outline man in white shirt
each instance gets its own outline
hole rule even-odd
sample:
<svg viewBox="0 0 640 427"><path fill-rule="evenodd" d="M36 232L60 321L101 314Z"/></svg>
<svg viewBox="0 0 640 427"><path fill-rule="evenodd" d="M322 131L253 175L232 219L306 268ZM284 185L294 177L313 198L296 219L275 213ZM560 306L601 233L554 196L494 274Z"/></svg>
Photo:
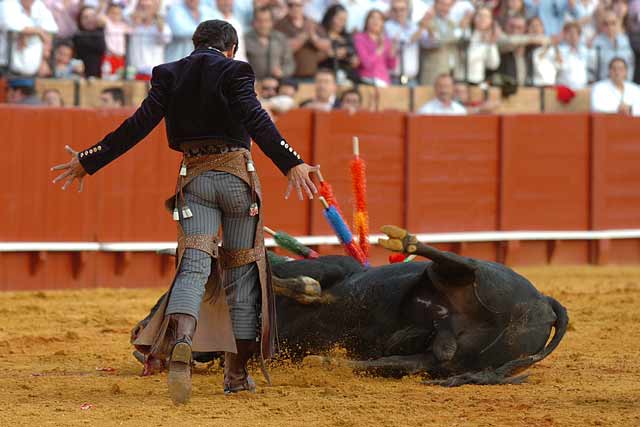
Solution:
<svg viewBox="0 0 640 427"><path fill-rule="evenodd" d="M337 90L336 79L332 70L326 69L319 69L315 76L315 94L314 98L303 102L300 107L315 109L321 111L330 111L335 107Z"/></svg>
<svg viewBox="0 0 640 427"><path fill-rule="evenodd" d="M41 0L2 0L0 4L0 65L7 65L7 32L13 32L13 40L11 52L10 72L21 75L31 76L36 74L41 64L43 56L44 42L50 40L51 34L59 31L51 12Z"/></svg>
<svg viewBox="0 0 640 427"><path fill-rule="evenodd" d="M564 25L563 33L564 43L558 47L559 55L559 68L557 78L557 83L568 87L574 90L586 88L588 81L588 51L585 45L581 43L581 29L579 24L575 22L570 22Z"/></svg>
<svg viewBox="0 0 640 427"><path fill-rule="evenodd" d="M628 78L632 78L635 63L634 54L628 36L623 29L621 20L615 12L611 10L603 13L601 20L601 31L595 37L592 43L592 47L595 63L593 64L594 70L595 80L604 80L607 72L605 68L613 58L619 57L626 61L629 73Z"/></svg>
<svg viewBox="0 0 640 427"><path fill-rule="evenodd" d="M172 34L171 42L166 46L165 60L168 62L175 61L187 56L193 51L193 46L191 38L196 28L200 22L213 19L222 19L222 15L216 10L199 0L184 0L173 4L168 10L166 22L168 24Z"/></svg>
<svg viewBox="0 0 640 427"><path fill-rule="evenodd" d="M436 77L443 73L447 73L456 68L458 60L458 44L459 40L462 35L462 31L449 16L454 0L435 0L433 8L426 13L422 20L421 25L425 26L428 32L427 40L422 42L423 51L421 57L420 83L426 85L434 84Z"/></svg>
<svg viewBox="0 0 640 427"><path fill-rule="evenodd" d="M222 15L221 19L231 24L235 29L237 33L239 42L238 49L234 58L234 59L247 62L246 50L244 40L245 29L241 20L237 18L236 14L234 14L234 0L216 0L217 11Z"/></svg>
<svg viewBox="0 0 640 427"><path fill-rule="evenodd" d="M441 74L436 78L435 85L436 98L423 105L417 112L418 114L425 115L466 115L467 112L464 106L453 100L454 90L454 79L448 74Z"/></svg>
<svg viewBox="0 0 640 427"><path fill-rule="evenodd" d="M397 67L392 73L392 77L394 84L408 84L413 85L417 83L417 77L419 69L419 40L426 40L428 33L422 21L420 26L409 19L409 4L408 0L392 0L389 19L386 21L384 26L386 35L400 48L399 53L400 60Z"/></svg>
<svg viewBox="0 0 640 427"><path fill-rule="evenodd" d="M640 116L640 87L633 83L626 81L628 71L628 67L625 60L621 58L614 58L609 65L609 79L598 82L593 85L591 93L591 111L596 112Z"/></svg>

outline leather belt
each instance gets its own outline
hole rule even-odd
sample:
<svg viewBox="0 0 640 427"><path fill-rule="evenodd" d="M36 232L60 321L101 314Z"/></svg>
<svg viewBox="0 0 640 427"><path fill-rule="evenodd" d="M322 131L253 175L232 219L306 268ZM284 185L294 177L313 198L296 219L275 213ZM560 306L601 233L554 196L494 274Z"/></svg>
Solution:
<svg viewBox="0 0 640 427"><path fill-rule="evenodd" d="M244 149L242 146L230 144L222 140L215 140L211 140L193 141L194 142L182 143L180 146L181 151L183 152L185 157L197 157L215 154L223 154Z"/></svg>

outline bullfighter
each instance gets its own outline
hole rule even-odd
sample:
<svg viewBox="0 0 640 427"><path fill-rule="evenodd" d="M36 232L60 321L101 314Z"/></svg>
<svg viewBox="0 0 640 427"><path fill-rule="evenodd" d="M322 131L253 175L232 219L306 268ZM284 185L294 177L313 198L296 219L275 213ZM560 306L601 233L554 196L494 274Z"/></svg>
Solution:
<svg viewBox="0 0 640 427"><path fill-rule="evenodd" d="M238 36L232 25L219 19L200 23L192 37L195 50L184 59L154 67L149 94L134 114L96 144L78 152L67 146L72 158L70 162L51 168L65 171L53 181L65 181L62 188L66 189L78 178L80 191L85 174L93 174L132 148L164 119L170 148L183 153L175 194L167 200L166 206L178 223L178 257L176 274L166 299L135 344L148 350L150 365L162 370L165 360L169 359L168 390L175 404L187 403L191 394L191 364L193 351L225 351L224 390L226 394L246 390L255 392L255 384L247 373L246 363L258 351L263 359L275 354L275 307L269 267L264 246L261 215L262 193L250 151L251 137L288 179L286 199L294 188L301 200L305 194L310 198L317 191L309 175L319 169L303 162L299 153L284 139L258 101L254 90L255 76L250 64L232 59L238 48ZM216 238L222 226L222 248Z"/></svg>

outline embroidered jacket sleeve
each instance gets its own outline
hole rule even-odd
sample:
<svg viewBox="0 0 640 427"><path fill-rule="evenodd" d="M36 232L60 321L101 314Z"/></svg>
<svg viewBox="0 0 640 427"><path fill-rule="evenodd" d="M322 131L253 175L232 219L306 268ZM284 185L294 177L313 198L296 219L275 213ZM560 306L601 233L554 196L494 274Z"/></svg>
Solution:
<svg viewBox="0 0 640 427"><path fill-rule="evenodd" d="M102 140L93 146L85 149L79 153L79 160L85 170L91 175L129 150L144 138L157 126L164 116L167 103L168 91L166 87L168 76L163 76L163 68L155 67L152 72L151 87L148 95L134 114L127 119L114 131L105 136Z"/></svg>
<svg viewBox="0 0 640 427"><path fill-rule="evenodd" d="M251 137L284 175L293 167L303 163L300 155L284 139L257 99L255 92L255 76L250 65L244 62L236 61L232 72L225 87L226 94L231 111L245 127Z"/></svg>

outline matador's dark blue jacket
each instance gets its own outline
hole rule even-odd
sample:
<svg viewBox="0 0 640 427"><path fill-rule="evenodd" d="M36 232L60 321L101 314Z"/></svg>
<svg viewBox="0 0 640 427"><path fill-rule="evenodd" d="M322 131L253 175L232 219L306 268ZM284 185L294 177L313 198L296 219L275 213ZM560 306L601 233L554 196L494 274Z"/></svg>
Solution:
<svg viewBox="0 0 640 427"><path fill-rule="evenodd" d="M258 101L254 90L255 78L252 68L247 63L226 58L221 52L210 48L200 48L181 60L157 66L153 69L149 94L135 113L101 141L79 153L79 161L88 173L92 174L130 149L145 137L164 118L170 148L181 151L181 147L188 143L210 139L220 140L229 145L235 145L250 149L251 137L285 175L290 168L302 163L300 156L284 139Z"/></svg>

